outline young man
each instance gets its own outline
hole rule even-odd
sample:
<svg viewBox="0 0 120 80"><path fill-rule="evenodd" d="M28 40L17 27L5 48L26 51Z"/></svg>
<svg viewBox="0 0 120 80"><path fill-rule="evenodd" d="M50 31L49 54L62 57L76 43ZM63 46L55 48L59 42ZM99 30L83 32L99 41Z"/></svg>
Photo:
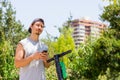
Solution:
<svg viewBox="0 0 120 80"><path fill-rule="evenodd" d="M46 51L43 50L47 50L47 46L41 42L39 40L39 36L42 32L44 28L44 20L40 18L38 18L34 20L31 24L28 30L30 32L30 36L24 39L19 42L16 49L15 60L15 66L18 68L20 68L20 71L19 76L20 74L19 80L45 80L45 74L44 67L48 67L47 68L49 67L49 63L47 63L48 55Z"/></svg>

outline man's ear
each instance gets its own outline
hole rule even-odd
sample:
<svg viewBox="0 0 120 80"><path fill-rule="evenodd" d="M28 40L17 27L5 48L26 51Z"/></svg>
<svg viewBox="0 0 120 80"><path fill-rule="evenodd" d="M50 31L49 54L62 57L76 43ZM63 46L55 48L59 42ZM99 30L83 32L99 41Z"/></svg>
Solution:
<svg viewBox="0 0 120 80"><path fill-rule="evenodd" d="M31 24L30 26L31 30L33 26Z"/></svg>

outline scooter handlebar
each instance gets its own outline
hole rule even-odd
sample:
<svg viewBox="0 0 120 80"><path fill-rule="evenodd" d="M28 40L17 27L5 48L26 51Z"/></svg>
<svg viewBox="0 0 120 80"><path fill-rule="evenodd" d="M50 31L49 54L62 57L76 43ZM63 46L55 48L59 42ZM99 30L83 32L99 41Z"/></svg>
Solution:
<svg viewBox="0 0 120 80"><path fill-rule="evenodd" d="M62 57L67 54L72 52L72 50L67 50L69 51L63 52L60 54L55 54L58 55L58 58ZM54 57L47 60L48 63L54 60Z"/></svg>

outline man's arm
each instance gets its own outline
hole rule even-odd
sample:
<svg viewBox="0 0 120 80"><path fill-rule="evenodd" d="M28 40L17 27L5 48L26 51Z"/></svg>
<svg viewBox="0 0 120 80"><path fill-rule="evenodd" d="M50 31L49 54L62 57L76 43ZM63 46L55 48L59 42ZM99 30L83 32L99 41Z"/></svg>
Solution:
<svg viewBox="0 0 120 80"><path fill-rule="evenodd" d="M17 46L16 50L15 59L15 65L17 68L22 67L28 65L32 60L36 60L41 59L44 57L38 52L34 53L31 55L27 57L24 57L25 53L24 49L23 48L22 44L19 43Z"/></svg>
<svg viewBox="0 0 120 80"><path fill-rule="evenodd" d="M30 56L26 58L24 58L25 52L23 48L22 44L19 43L17 46L15 55L15 59L14 62L15 60L15 65L17 68L25 66L29 64L33 59L33 58L34 57Z"/></svg>

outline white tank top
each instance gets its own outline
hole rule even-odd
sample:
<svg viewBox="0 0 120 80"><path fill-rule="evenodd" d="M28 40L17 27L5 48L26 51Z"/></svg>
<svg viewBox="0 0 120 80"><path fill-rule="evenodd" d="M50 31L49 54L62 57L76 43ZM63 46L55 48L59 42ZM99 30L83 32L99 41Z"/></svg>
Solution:
<svg viewBox="0 0 120 80"><path fill-rule="evenodd" d="M43 71L45 71L43 61L41 60L34 60L30 62L31 63L26 66L20 68L20 80L46 80L45 76L45 72ZM20 41L21 45L22 44L25 51L25 57L27 57L34 53L38 51L41 52L45 49L47 49L47 46L41 42L37 41L36 42L30 39L30 38L26 38Z"/></svg>

